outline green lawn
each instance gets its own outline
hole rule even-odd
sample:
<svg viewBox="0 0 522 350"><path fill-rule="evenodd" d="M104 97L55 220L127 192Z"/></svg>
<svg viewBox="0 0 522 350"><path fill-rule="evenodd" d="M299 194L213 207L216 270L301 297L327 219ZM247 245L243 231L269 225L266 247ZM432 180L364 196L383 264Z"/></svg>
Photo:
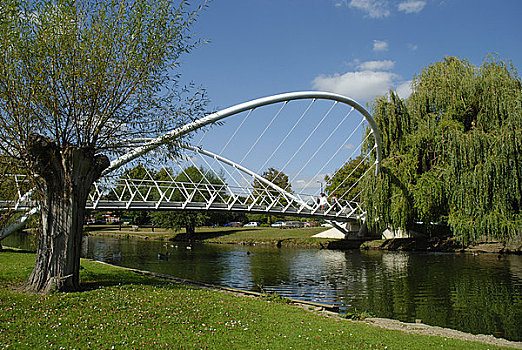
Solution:
<svg viewBox="0 0 522 350"><path fill-rule="evenodd" d="M348 320L318 315L292 305L270 302L264 299L240 296L223 292L180 285L90 261L82 260L81 281L84 291L75 293L48 295L19 294L14 288L19 285L31 271L34 260L34 254L4 251L0 253L0 348L93 348L100 349L123 348L146 349L152 348L271 349L345 349L350 348L403 349L449 348L472 349L495 348L490 345L443 338L407 334L397 331L391 331Z"/></svg>
<svg viewBox="0 0 522 350"><path fill-rule="evenodd" d="M144 238L158 240L166 240L171 238L177 235L173 231L166 229L148 226L143 226L139 227L131 225L123 225L121 226L112 224L99 225L84 225L84 232L88 234L103 234L115 236L127 237Z"/></svg>
<svg viewBox="0 0 522 350"><path fill-rule="evenodd" d="M117 225L90 225L84 227L85 233L92 234L142 238L161 240L173 239L178 240L196 240L208 243L241 244L263 244L289 246L301 246L321 248L326 246L337 239L328 239L312 238L312 236L326 229L321 227L309 228L300 228L286 229L266 227L197 227L195 235L189 237L182 231L178 232L171 230L156 228L152 231L151 227L140 227L136 229L129 226L123 226L121 231Z"/></svg>
<svg viewBox="0 0 522 350"><path fill-rule="evenodd" d="M208 227L197 228L195 235L191 238L209 243L246 244L266 244L275 245L280 244L286 246L301 246L320 247L321 244L325 245L334 239L326 239L312 238L312 236L325 230L325 228L298 228L286 229L266 227L241 227L237 228L231 227L218 227L214 228ZM180 233L174 239L182 239L187 238L186 234Z"/></svg>

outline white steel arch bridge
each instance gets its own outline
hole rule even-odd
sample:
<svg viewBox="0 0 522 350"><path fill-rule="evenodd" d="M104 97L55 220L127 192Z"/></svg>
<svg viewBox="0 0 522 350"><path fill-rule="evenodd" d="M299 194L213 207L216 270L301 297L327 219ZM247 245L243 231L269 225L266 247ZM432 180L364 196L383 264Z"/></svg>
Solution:
<svg viewBox="0 0 522 350"><path fill-rule="evenodd" d="M357 185L364 176L374 176L379 171L381 156L381 142L376 123L366 109L350 98L329 92L309 91L280 94L254 100L221 110L171 131L155 139L129 140L129 152L113 161L93 187L85 208L96 210L195 210L232 211L327 219L339 228L337 223L364 219L365 213L360 203ZM18 222L0 231L0 240L20 226L27 216L38 210L38 202L33 199L23 176L13 175L11 181L15 189L11 198L0 198L0 207L4 212L28 211ZM342 167L346 167L345 178L329 189L329 199L318 201L327 174L331 175ZM174 144L177 153L165 165L154 161L156 148L166 144ZM139 177L131 170L141 158L142 171Z"/></svg>

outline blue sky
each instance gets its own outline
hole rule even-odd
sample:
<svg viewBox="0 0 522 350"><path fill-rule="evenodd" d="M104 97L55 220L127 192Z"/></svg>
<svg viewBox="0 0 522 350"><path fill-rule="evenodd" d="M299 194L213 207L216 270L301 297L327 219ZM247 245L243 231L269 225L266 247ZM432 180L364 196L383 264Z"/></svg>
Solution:
<svg viewBox="0 0 522 350"><path fill-rule="evenodd" d="M185 82L192 81L206 88L210 101L209 110L217 110L257 98L290 91L319 90L335 92L352 98L364 105L391 89L397 90L402 97L408 97L410 80L425 67L449 55L467 59L479 66L488 54L497 54L499 58L511 60L519 72L522 67L522 37L519 23L522 12L522 1L516 0L242 0L214 0L201 14L194 31L199 37L211 41L184 57L181 73ZM352 156L351 141L339 155L339 159L324 168L317 162L314 169L300 173L299 180L309 182L308 190L317 191L326 174L331 174ZM249 130L242 140L239 136L230 146L227 158L239 161L266 122L259 119ZM217 151L234 131L240 119L216 129L210 138L210 150ZM262 148L276 142L273 136L264 141L264 146L254 153L246 166L254 170L266 159ZM300 164L292 164L284 171L291 176L298 171ZM265 165L279 169L285 160ZM287 124L280 126L281 130L291 128L293 121L288 119ZM344 142L342 133L337 139L339 146ZM296 135L303 140L307 135ZM360 140L362 132L356 135Z"/></svg>
<svg viewBox="0 0 522 350"><path fill-rule="evenodd" d="M184 58L182 69L183 78L200 84L208 90L212 108L222 108L251 99L281 92L305 90L324 90L337 92L351 97L364 104L391 88L396 89L405 97L408 93L408 83L422 68L447 56L456 56L467 59L479 66L488 53L495 53L504 59L510 59L519 71L522 63L522 39L520 21L522 1L516 0L259 0L214 0L202 13L194 29L199 37L211 40Z"/></svg>

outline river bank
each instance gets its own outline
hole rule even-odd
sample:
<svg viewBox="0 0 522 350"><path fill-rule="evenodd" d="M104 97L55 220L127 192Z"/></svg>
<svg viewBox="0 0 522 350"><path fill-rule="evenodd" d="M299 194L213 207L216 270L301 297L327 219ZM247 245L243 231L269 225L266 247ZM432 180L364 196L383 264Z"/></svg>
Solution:
<svg viewBox="0 0 522 350"><path fill-rule="evenodd" d="M196 242L220 244L259 245L292 247L315 248L319 249L326 248L333 242L337 241L337 239L323 238L313 238L312 236L325 230L326 229L321 227L303 228L290 228L286 229L266 227L197 227L195 234L189 235L183 232L178 232L170 230L147 227L133 228L129 227L125 227L119 230L118 226L104 225L87 227L85 231L85 235L102 235L123 238L135 238L155 240L164 240L182 242Z"/></svg>
<svg viewBox="0 0 522 350"><path fill-rule="evenodd" d="M472 244L464 245L452 238L440 238L436 237L430 238L422 237L424 238L405 238L367 241L361 244L361 249L370 250L405 251L423 251L446 252L478 254L522 254L522 243L513 242L507 244L499 242L479 242Z"/></svg>
<svg viewBox="0 0 522 350"><path fill-rule="evenodd" d="M156 275L116 267L83 259L80 279L83 292L51 295L38 295L17 293L16 288L30 272L34 263L34 254L11 252L0 252L0 329L0 345L19 347L112 348L151 348L172 347L193 348L326 348L330 349L361 348L394 348L423 349L431 347L449 347L459 349L486 349L492 346L522 348L522 343L508 341L490 336L474 335L417 323L409 324L392 320L368 318L362 321L351 321L311 305L287 304L283 299L262 295L255 297L235 291L193 284L187 281L176 281Z"/></svg>
<svg viewBox="0 0 522 350"><path fill-rule="evenodd" d="M117 226L101 225L91 227L86 231L86 235L106 235L123 238L132 238L189 242L196 242L220 244L263 245L283 247L294 247L324 249L351 249L401 251L425 251L479 254L487 253L494 254L522 254L522 241L520 237L506 244L499 242L480 242L464 246L459 242L452 238L426 237L373 240L369 241L353 239L346 240L331 238L318 238L313 236L325 230L325 227L284 229L265 227L198 227L194 235L188 235L184 233L159 228L145 227L136 228L126 227L120 230Z"/></svg>

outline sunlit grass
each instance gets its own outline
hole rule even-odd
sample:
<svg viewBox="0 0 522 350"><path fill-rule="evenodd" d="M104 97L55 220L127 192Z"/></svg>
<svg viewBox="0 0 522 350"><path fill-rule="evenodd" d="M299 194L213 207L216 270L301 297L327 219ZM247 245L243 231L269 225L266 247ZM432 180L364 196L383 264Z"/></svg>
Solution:
<svg viewBox="0 0 522 350"><path fill-rule="evenodd" d="M179 285L99 263L82 260L81 284L85 291L65 294L39 295L18 293L15 289L31 271L34 260L34 254L7 252L0 252L0 347L35 348L147 348L278 349L345 349L349 348L404 349L420 349L445 347L467 349L484 349L493 347L478 343L465 342L449 339L406 334L401 332L385 330L364 324L338 318L329 318L311 313L291 305L211 290Z"/></svg>
<svg viewBox="0 0 522 350"><path fill-rule="evenodd" d="M166 240L170 239L179 240L196 240L209 243L244 244L263 244L288 246L325 247L330 242L336 239L331 239L313 238L312 236L325 230L326 229L321 227L307 228L294 228L286 229L266 227L197 227L195 235L187 236L183 230L179 231L157 228L152 229L150 226L134 228L129 225L122 226L120 231L119 225L90 225L83 228L89 235L108 235L127 238L137 238L159 240Z"/></svg>
<svg viewBox="0 0 522 350"><path fill-rule="evenodd" d="M99 234L131 238L143 238L157 240L168 240L177 234L172 230L155 227L149 226L151 225L146 226L124 225L120 226L116 224L104 224L99 225L84 225L84 233L91 235L95 235Z"/></svg>
<svg viewBox="0 0 522 350"><path fill-rule="evenodd" d="M220 227L210 228L206 227L197 229L194 239L209 243L246 244L263 244L287 246L293 246L324 247L330 242L336 239L331 239L313 238L312 236L325 230L326 229L321 227L309 228L291 228L287 229L267 227L241 227L237 228L231 227ZM189 238L183 234L179 234L175 239L185 239Z"/></svg>

